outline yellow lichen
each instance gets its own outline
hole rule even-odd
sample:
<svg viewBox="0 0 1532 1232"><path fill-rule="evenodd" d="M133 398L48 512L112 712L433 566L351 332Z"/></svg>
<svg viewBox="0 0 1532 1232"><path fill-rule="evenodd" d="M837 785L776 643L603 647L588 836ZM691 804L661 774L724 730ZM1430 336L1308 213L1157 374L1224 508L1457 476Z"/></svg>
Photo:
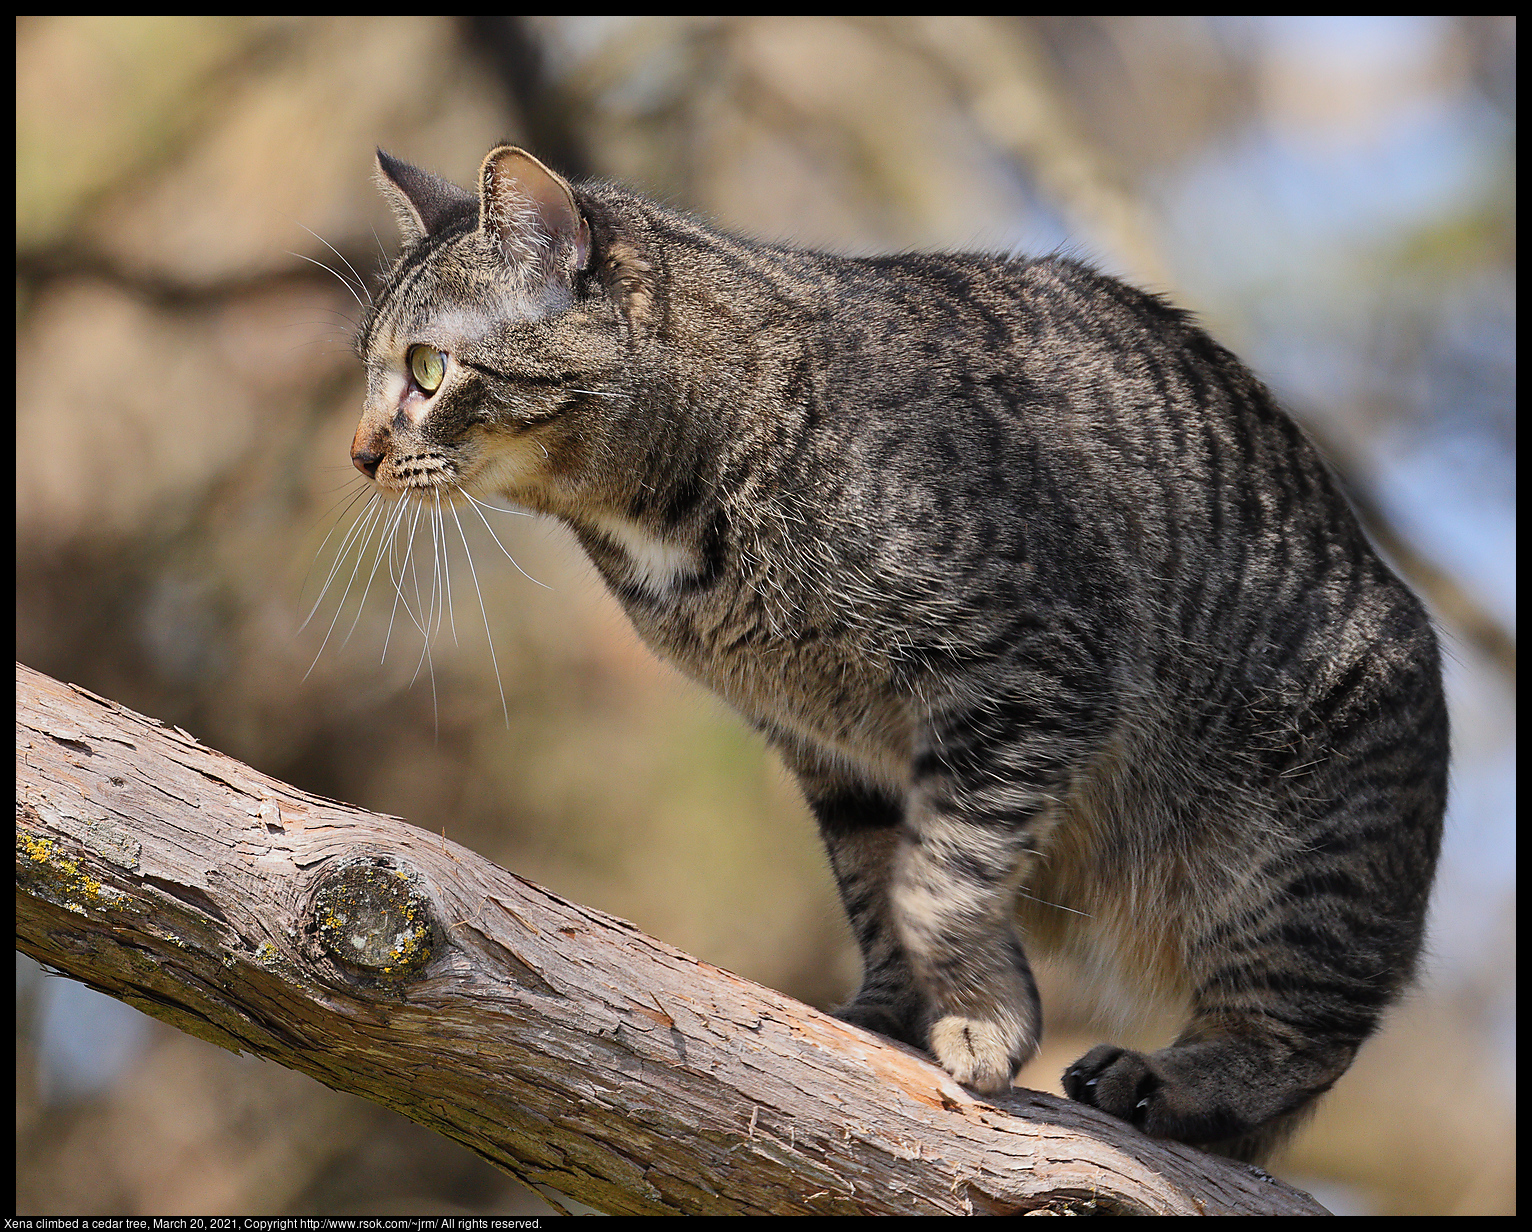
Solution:
<svg viewBox="0 0 1532 1232"><path fill-rule="evenodd" d="M52 874L51 879L65 900L58 904L76 914L87 915L84 904L70 900L70 896L77 896L89 903L119 906L130 901L126 894L106 885L83 870L79 859L59 856L56 840L32 835L23 835L18 837L18 845L30 860L47 868Z"/></svg>

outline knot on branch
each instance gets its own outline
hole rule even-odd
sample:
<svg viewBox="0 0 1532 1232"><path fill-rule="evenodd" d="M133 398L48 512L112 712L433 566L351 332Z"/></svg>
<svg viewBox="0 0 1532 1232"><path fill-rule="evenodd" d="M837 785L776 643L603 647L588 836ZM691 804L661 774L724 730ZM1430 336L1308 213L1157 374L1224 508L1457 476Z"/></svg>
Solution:
<svg viewBox="0 0 1532 1232"><path fill-rule="evenodd" d="M378 855L336 861L319 876L309 910L311 932L318 949L350 976L392 983L415 978L425 968L438 947L441 931L419 872L388 857Z"/></svg>

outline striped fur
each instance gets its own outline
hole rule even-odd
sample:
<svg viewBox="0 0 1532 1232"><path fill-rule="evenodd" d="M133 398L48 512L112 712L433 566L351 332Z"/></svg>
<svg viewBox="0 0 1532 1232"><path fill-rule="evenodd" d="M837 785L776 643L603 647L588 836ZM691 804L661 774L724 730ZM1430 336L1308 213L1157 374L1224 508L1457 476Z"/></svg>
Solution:
<svg viewBox="0 0 1532 1232"><path fill-rule="evenodd" d="M1185 1007L1181 1036L1150 1055L1102 1045L1067 1071L1066 1090L1155 1134L1257 1159L1345 1069L1415 968L1441 831L1449 747L1436 640L1420 604L1372 550L1317 454L1260 383L1180 311L1073 261L941 254L849 259L736 240L610 185L574 186L505 146L485 159L479 198L384 156L379 169L409 242L358 336L370 388L353 454L384 490L504 497L567 522L649 646L728 700L774 744L804 785L865 962L863 986L842 1017L931 1051L961 1082L1000 1091L1036 1049L1042 1020L1026 948L1044 947L1081 963L1105 988ZM450 356L446 381L430 394L411 385L406 355L422 343Z"/></svg>

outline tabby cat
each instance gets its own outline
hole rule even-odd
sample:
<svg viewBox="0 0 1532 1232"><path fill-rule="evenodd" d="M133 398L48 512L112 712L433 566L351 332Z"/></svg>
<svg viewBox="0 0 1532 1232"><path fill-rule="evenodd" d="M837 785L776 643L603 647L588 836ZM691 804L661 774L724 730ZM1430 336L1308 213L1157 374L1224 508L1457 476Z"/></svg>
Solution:
<svg viewBox="0 0 1532 1232"><path fill-rule="evenodd" d="M930 1051L956 1079L982 1092L1001 1092L1039 1046L1040 1002L1027 954L1033 945L1081 962L1100 986L1184 1011L1185 1029L1158 1052L1096 1046L1063 1075L1068 1094L1158 1135L1257 1160L1345 1070L1415 969L1441 832L1449 748L1437 644L1423 607L1373 552L1323 462L1261 383L1182 312L1070 259L925 254L851 259L739 240L608 184L571 185L520 148L490 151L475 195L379 151L378 181L397 214L406 244L357 335L368 388L351 458L382 493L420 502L496 496L565 521L648 645L731 703L787 761L812 805L865 966L861 987L840 1018Z"/></svg>

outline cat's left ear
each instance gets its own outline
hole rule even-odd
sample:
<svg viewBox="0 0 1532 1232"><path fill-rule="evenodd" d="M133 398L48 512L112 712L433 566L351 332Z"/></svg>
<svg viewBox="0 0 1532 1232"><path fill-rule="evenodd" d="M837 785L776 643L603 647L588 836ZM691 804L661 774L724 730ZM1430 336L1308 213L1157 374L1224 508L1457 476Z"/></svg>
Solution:
<svg viewBox="0 0 1532 1232"><path fill-rule="evenodd" d="M471 195L455 185L389 155L380 148L376 151L376 181L394 210L404 240L408 246L444 230L453 223L462 221L465 211L470 217L476 203Z"/></svg>
<svg viewBox="0 0 1532 1232"><path fill-rule="evenodd" d="M590 251L589 225L579 212L569 183L524 150L511 146L499 146L487 155L480 170L480 228L507 258L522 262L539 262L548 267L547 272L566 280L589 263Z"/></svg>

